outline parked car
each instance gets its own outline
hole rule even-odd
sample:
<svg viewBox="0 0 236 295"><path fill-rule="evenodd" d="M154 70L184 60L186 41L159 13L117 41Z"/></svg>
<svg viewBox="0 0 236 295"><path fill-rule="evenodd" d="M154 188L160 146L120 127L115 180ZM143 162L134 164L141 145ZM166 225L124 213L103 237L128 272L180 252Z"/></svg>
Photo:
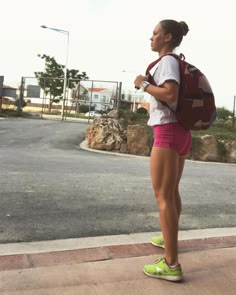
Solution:
<svg viewBox="0 0 236 295"><path fill-rule="evenodd" d="M101 114L96 111L92 111L85 113L85 117L91 117L95 118L96 116L96 118L101 117Z"/></svg>

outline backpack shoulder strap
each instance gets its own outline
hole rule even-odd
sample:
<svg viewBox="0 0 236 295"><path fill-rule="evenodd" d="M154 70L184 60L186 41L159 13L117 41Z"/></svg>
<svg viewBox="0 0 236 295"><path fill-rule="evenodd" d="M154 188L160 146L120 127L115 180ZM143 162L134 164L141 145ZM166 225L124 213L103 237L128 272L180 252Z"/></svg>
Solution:
<svg viewBox="0 0 236 295"><path fill-rule="evenodd" d="M185 60L185 58L184 54L180 53L179 55L174 53L168 53L165 55L169 55L174 57L179 60Z"/></svg>
<svg viewBox="0 0 236 295"><path fill-rule="evenodd" d="M185 60L185 56L181 53L180 55L173 53L168 53L160 57L156 60L150 64L149 65L146 70L146 75L149 75L150 70L165 56L172 56L178 60L179 61L183 61Z"/></svg>
<svg viewBox="0 0 236 295"><path fill-rule="evenodd" d="M149 73L152 68L162 59L162 57L169 55L174 57L175 58L179 61L180 75L181 78L181 61L183 61L185 60L185 56L181 53L182 54L178 55L174 53L168 53L158 58L157 60L153 62L147 67L146 74L148 77L148 81L153 85L157 86L157 85L154 80L154 79ZM166 102L162 101L160 101L161 103L167 107L173 112L175 113L169 106Z"/></svg>
<svg viewBox="0 0 236 295"><path fill-rule="evenodd" d="M150 70L160 61L162 57L159 57L158 59L154 61L150 64L149 65L146 70L146 75L149 75Z"/></svg>

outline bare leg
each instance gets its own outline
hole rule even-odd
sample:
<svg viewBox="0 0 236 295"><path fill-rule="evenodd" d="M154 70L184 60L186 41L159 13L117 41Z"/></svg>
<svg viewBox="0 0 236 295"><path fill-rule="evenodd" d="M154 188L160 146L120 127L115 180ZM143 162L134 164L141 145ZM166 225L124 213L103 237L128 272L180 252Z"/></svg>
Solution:
<svg viewBox="0 0 236 295"><path fill-rule="evenodd" d="M176 189L175 190L175 198L176 206L178 217L178 219L180 219L181 211L182 211L182 207L181 200L179 192L179 185L182 175L182 174L184 167L185 162L185 158L184 156L180 156L179 159L178 173Z"/></svg>
<svg viewBox="0 0 236 295"><path fill-rule="evenodd" d="M153 187L155 196L158 204L159 209L160 223L165 243L165 257L168 264L171 265L178 263L178 224L179 216L181 209L181 204L179 194L176 195L176 188L178 191L178 185L180 170L182 175L182 169L180 169L180 158L177 152L173 149L157 147L153 147L151 154L150 163L152 182Z"/></svg>

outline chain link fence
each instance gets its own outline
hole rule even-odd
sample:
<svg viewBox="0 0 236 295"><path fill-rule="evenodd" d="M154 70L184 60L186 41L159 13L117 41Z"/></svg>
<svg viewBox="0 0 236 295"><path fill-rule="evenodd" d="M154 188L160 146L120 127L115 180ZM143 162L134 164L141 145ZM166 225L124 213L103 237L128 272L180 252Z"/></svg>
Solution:
<svg viewBox="0 0 236 295"><path fill-rule="evenodd" d="M118 109L121 99L122 83L115 81L85 80L68 79L65 95L64 97L63 94L55 96L51 93L61 93L63 89L50 89L50 87L55 87L59 84L63 84L64 79L60 78L41 78L40 81L34 77L22 77L21 84L19 91L19 102L18 109L21 110L24 108L24 112L39 113L41 117L45 114L59 117L63 120L67 118L92 117L94 113L99 114L108 112L114 109Z"/></svg>

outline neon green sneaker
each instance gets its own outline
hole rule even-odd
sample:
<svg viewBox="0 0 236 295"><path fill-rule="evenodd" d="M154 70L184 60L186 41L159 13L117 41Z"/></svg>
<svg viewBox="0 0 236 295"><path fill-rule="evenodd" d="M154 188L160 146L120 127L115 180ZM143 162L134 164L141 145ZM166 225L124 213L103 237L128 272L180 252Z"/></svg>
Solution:
<svg viewBox="0 0 236 295"><path fill-rule="evenodd" d="M152 245L153 244L155 246L162 248L165 248L164 243L163 235L161 233L161 235L153 237L152 237L150 241Z"/></svg>
<svg viewBox="0 0 236 295"><path fill-rule="evenodd" d="M170 268L167 264L164 257L162 258L151 265L145 265L143 270L146 275L155 278L162 279L170 281L174 281L174 282L182 280L183 276L183 271L182 273L181 265L176 266L174 269Z"/></svg>

